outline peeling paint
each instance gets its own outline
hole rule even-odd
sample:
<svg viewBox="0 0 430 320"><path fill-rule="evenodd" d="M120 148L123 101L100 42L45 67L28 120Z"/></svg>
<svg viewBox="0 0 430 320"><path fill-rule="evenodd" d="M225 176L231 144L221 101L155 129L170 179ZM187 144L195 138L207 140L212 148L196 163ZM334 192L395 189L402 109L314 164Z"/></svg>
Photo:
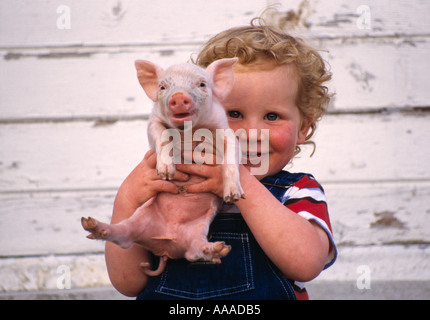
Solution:
<svg viewBox="0 0 430 320"><path fill-rule="evenodd" d="M302 27L308 29L313 25L309 20L310 15L313 13L312 6L308 0L303 0L298 6L297 10L291 9L287 11L283 12L269 12L269 19L273 21L273 23L279 27L283 30L291 30Z"/></svg>
<svg viewBox="0 0 430 320"><path fill-rule="evenodd" d="M7 52L4 56L3 54L3 59L7 61L12 60L19 60L25 58L29 58L34 57L38 59L51 59L74 58L88 58L92 56L94 54L96 54L96 52L88 52L69 51L65 52L59 52L37 53L27 53L11 52Z"/></svg>
<svg viewBox="0 0 430 320"><path fill-rule="evenodd" d="M25 57L25 54L13 52L7 52L3 57L4 60L18 60L22 58L23 57Z"/></svg>
<svg viewBox="0 0 430 320"><path fill-rule="evenodd" d="M127 12L127 11L124 5L125 4L120 1L113 1L102 15L103 24L107 26L112 28L118 26L118 25L123 19Z"/></svg>
<svg viewBox="0 0 430 320"><path fill-rule="evenodd" d="M370 82L371 81L376 79L375 75L371 73L368 71L364 70L364 68L358 64L354 62L352 62L345 68L349 69L349 74L359 83L361 83L361 86L363 90L371 92L373 91L373 88Z"/></svg>
<svg viewBox="0 0 430 320"><path fill-rule="evenodd" d="M160 50L159 52L161 57L172 56L175 54L175 50L170 50L171 49L167 50Z"/></svg>
<svg viewBox="0 0 430 320"><path fill-rule="evenodd" d="M98 119L94 122L93 127L102 127L109 126L114 124L119 120L115 119Z"/></svg>
<svg viewBox="0 0 430 320"><path fill-rule="evenodd" d="M370 225L371 228L391 228L404 229L405 227L405 223L401 221L394 216L396 212L388 211L383 211L381 212L375 212L374 215L375 217L379 217L379 219L372 223Z"/></svg>
<svg viewBox="0 0 430 320"><path fill-rule="evenodd" d="M348 24L353 25L358 17L359 17L359 15L355 13L335 13L333 19L331 20L326 20L326 21L319 24L318 23L319 26L330 27L339 27L343 24Z"/></svg>
<svg viewBox="0 0 430 320"><path fill-rule="evenodd" d="M51 52L44 54L39 54L35 56L39 59L47 59L54 58L52 59L69 58L87 58L92 56L93 52L79 52L74 51L70 52Z"/></svg>

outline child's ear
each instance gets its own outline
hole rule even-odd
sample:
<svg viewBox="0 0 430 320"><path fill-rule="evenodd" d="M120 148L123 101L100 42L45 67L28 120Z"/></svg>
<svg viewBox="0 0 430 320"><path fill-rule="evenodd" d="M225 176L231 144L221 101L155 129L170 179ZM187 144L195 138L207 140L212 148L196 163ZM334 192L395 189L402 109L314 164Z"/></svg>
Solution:
<svg viewBox="0 0 430 320"><path fill-rule="evenodd" d="M311 127L311 123L307 119L303 119L301 122L301 128L299 128L297 143L297 144L301 144L305 143L306 139L306 138Z"/></svg>

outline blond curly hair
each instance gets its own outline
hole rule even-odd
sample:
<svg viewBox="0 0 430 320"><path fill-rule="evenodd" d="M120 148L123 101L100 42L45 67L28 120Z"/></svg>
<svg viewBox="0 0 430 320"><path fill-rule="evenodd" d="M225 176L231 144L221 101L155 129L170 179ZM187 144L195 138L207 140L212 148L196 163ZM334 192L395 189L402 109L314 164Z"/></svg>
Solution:
<svg viewBox="0 0 430 320"><path fill-rule="evenodd" d="M285 33L273 26L269 26L262 18L254 18L248 26L231 28L216 35L207 42L199 54L195 63L205 68L211 63L219 59L226 58L239 57L239 64L251 67L265 62L273 62L279 65L287 64L293 65L298 81L298 90L296 102L303 120L310 125L310 130L307 135L305 144L312 144L315 150L315 143L309 140L314 135L317 123L325 112L331 96L327 87L323 84L331 79L331 74L327 69L324 61L318 52L305 43L301 38L294 37ZM297 146L295 155L300 152L301 147Z"/></svg>

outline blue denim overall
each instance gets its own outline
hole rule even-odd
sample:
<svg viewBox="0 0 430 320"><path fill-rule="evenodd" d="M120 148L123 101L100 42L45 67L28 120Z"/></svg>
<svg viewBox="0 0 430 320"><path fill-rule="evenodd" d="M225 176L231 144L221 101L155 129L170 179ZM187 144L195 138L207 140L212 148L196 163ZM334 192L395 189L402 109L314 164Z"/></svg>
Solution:
<svg viewBox="0 0 430 320"><path fill-rule="evenodd" d="M284 299L295 300L296 296L291 283L269 259L265 254L255 239L240 213L224 213L220 212L211 224L208 238L212 241L223 241L232 247L230 253L222 259L222 264L216 264L205 262L189 262L184 259L168 260L166 268L162 274L156 277L150 277L147 286L138 296L137 300L150 299L164 300L191 299L197 300L206 299L241 300ZM262 180L275 196L280 198L284 193L289 185L294 182L289 179L274 179L269 177Z"/></svg>

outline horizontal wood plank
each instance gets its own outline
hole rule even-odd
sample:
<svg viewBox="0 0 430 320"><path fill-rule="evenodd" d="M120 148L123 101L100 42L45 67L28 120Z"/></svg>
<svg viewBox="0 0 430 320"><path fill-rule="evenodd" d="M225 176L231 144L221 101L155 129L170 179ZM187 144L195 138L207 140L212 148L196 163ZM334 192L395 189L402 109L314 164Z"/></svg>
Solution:
<svg viewBox="0 0 430 320"><path fill-rule="evenodd" d="M364 4L359 0L346 1L342 0L331 1L329 5L322 1L311 0L307 1L273 0L248 0L245 6L242 2L223 0L206 2L197 0L144 2L138 0L106 1L99 0L70 2L42 0L35 1L15 0L0 3L0 47L92 45L112 45L131 44L203 42L210 36L230 27L246 24L254 17L260 14L268 4L281 3L279 7L280 15L275 20L289 30L298 30L313 37L381 36L403 34L412 35L427 34L430 27L428 16L430 5L426 0L398 1L377 0L368 4L370 11L370 29L359 26L363 13L357 9ZM61 29L64 12L61 8L57 14L57 9L64 4L70 8L70 29ZM60 30L56 25L60 19Z"/></svg>
<svg viewBox="0 0 430 320"><path fill-rule="evenodd" d="M314 280L306 285L311 299L315 299L313 287L317 284L323 286L325 290L331 290L335 292L320 292L322 300L328 297L339 299L348 299L357 295L361 299L368 299L370 295L378 299L384 298L395 299L400 295L397 293L386 293L378 297L377 292L391 290L391 286L387 286L379 281L397 284L393 287L403 289L403 281L416 281L417 290L423 291L424 296L417 296L414 287L408 289L419 299L425 298L427 284L422 288L423 281L430 281L430 250L421 246L397 246L341 247L337 262L328 269L324 271ZM57 283L63 284L61 276L65 276L65 270L70 270L70 289L106 286L111 286L107 273L103 254L92 254L90 255L69 255L57 256L6 258L0 259L0 293L6 293L3 297L17 297L13 292L20 291L29 293L41 290L58 290L57 294L69 294L76 300L75 292L71 290L59 290ZM339 287L330 281L338 282L340 286L350 285L350 290L346 296L338 294ZM363 272L368 272L367 276L371 290L357 287L357 283L363 284ZM46 291L40 291L39 299L45 299L50 293ZM408 290L401 295L409 300ZM84 293L83 298L88 300L88 295ZM351 291L356 294L351 296Z"/></svg>
<svg viewBox="0 0 430 320"><path fill-rule="evenodd" d="M24 119L41 119L58 118L73 119L81 117L133 117L149 114L153 104L146 96L137 81L134 60L143 59L152 61L165 68L175 63L189 61L199 50L199 46L174 46L135 47L126 49L116 48L91 50L78 48L47 50L1 51L0 64L0 121L14 121ZM314 45L330 52L321 52L330 66L334 78L329 84L329 89L336 94L333 98L329 110L333 112L350 112L389 109L398 109L429 106L430 92L426 87L429 65L427 54L430 50L430 38L422 38L416 40L413 44L392 39L385 41L373 40L352 40L346 43L339 41L326 41Z"/></svg>
<svg viewBox="0 0 430 320"><path fill-rule="evenodd" d="M314 45L318 48L324 48L329 52L321 53L331 68L333 79L329 86L336 95L332 98L330 109L336 111L353 111L379 109L401 109L407 107L429 107L430 94L426 88L426 80L430 64L426 58L430 49L430 38L423 38L412 40L406 38L380 39L360 39L328 41Z"/></svg>
<svg viewBox="0 0 430 320"><path fill-rule="evenodd" d="M429 181L430 165L430 147L424 139L430 136L430 128L429 123L430 115L426 114L404 115L397 113L387 113L385 114L363 115L327 115L322 120L313 139L316 144L315 154L310 158L310 153L314 149L310 146L304 146L303 151L293 162L293 166L288 165L287 169L291 168L295 171L311 171L320 180L324 182L388 182L411 181Z"/></svg>
<svg viewBox="0 0 430 320"><path fill-rule="evenodd" d="M180 43L201 41L210 35L225 29L232 25L248 23L266 4L266 0L256 0L248 1L245 7L242 3L223 0L214 2L205 2L194 0L183 2L170 1L144 2L136 0L110 1L99 0L70 2L41 0L31 4L22 0L9 3L2 3L0 7L1 16L0 35L1 46L66 46L71 44L88 45L111 45L141 43ZM67 5L70 9L70 29L62 29L57 27L57 20L61 18L65 11L56 12L60 5Z"/></svg>
<svg viewBox="0 0 430 320"><path fill-rule="evenodd" d="M146 130L147 121L120 121L113 123L80 122L58 123L12 124L0 125L0 192L15 192L30 190L64 190L116 188L136 164L141 160L148 149ZM309 157L311 150L310 146L305 146L302 153L293 162L293 166L287 165L287 170L311 172L322 182L346 183L364 182L430 181L430 165L429 140L422 138L430 136L429 115L376 114L374 115L328 115L322 120L315 137L317 148L313 157Z"/></svg>
<svg viewBox="0 0 430 320"><path fill-rule="evenodd" d="M320 274L315 281L318 283L324 283L324 281L350 281L351 285L358 291L357 283L363 285L365 276L369 277L366 280L370 286L370 290L376 288L378 280L393 281L397 282L406 280L417 281L426 281L430 280L430 246L411 245L407 246L402 245L380 246L374 246L346 246L340 248L338 259L335 264ZM367 290L361 286L362 292ZM338 298L343 300L343 297Z"/></svg>
<svg viewBox="0 0 430 320"><path fill-rule="evenodd" d="M46 300L50 293L42 290L59 290L64 294L70 293L68 289L85 288L105 286L111 286L107 271L103 254L88 254L86 255L54 255L38 257L24 257L0 258L0 293L7 293L12 294L17 291L28 292L36 292L40 290L41 296L35 299ZM88 300L89 296L85 295L83 299ZM69 285L68 280L70 280L70 288L66 287Z"/></svg>
<svg viewBox="0 0 430 320"><path fill-rule="evenodd" d="M353 246L392 245L396 244L405 245L430 245L430 235L428 231L430 224L430 205L428 201L430 194L430 183L408 182L410 183L366 183L344 184L324 184L335 241L340 246Z"/></svg>
<svg viewBox="0 0 430 320"><path fill-rule="evenodd" d="M374 37L408 35L428 35L430 23L426 17L430 11L430 4L424 0L415 0L411 2L378 0L364 2L360 0L335 0L328 2L313 0L300 1L282 0L268 0L268 4L273 4L281 12L274 15L273 20L277 22L287 30L292 30L313 38L325 38Z"/></svg>
<svg viewBox="0 0 430 320"><path fill-rule="evenodd" d="M0 213L1 220L0 225L0 256L5 257L39 256L60 254L83 254L96 252L100 253L104 251L104 243L100 241L92 241L86 238L88 234L81 226L80 220L82 216L92 216L104 222L109 222L111 217L115 191L70 192L32 193L6 195L0 195L1 208Z"/></svg>
<svg viewBox="0 0 430 320"><path fill-rule="evenodd" d="M1 113L0 118L5 119L59 118L78 118L84 116L114 116L118 118L122 116L134 116L150 113L153 104L139 85L134 64L135 60L142 59L153 61L164 67L176 63L188 61L192 53L197 51L195 46L182 46L178 48L153 47L129 50L117 49L99 51L78 49L54 51L46 50L31 50L23 52L7 53L3 52L3 58L0 62L0 103Z"/></svg>
<svg viewBox="0 0 430 320"><path fill-rule="evenodd" d="M146 132L147 121L124 122L112 123L79 122L65 123L14 125L5 125L1 126L0 144L2 147L0 151L0 191L51 190L64 190L117 188L126 176L143 158L145 152L149 150Z"/></svg>
<svg viewBox="0 0 430 320"><path fill-rule="evenodd" d="M87 232L82 229L79 221L82 216L90 216L109 223L116 190L94 191L47 192L10 194L0 194L0 256L5 257L40 256L54 254L82 254L103 252L104 248L103 242L86 239ZM430 244L430 235L428 231L430 224L430 206L428 202L430 194L430 183L420 183L372 183L350 184L324 184L329 206L330 217L336 243L340 247L396 245L421 245L426 246Z"/></svg>

